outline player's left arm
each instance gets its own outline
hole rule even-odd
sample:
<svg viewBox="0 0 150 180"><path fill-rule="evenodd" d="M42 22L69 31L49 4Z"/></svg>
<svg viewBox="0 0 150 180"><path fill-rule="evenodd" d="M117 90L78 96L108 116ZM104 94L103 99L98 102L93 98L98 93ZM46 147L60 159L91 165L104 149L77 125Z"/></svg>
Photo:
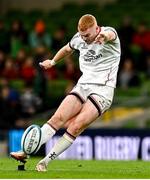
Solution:
<svg viewBox="0 0 150 180"><path fill-rule="evenodd" d="M101 43L99 44L110 41L114 41L115 40L117 35L116 32L111 29L107 29L109 30L105 30L101 31L95 39L95 43Z"/></svg>

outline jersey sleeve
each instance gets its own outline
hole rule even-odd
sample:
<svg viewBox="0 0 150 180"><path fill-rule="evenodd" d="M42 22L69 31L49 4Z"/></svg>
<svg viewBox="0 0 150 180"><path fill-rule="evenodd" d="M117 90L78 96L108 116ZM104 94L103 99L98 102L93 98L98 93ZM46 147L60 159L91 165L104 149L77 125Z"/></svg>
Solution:
<svg viewBox="0 0 150 180"><path fill-rule="evenodd" d="M78 50L79 42L79 33L76 33L72 38L69 43L70 48L76 50Z"/></svg>

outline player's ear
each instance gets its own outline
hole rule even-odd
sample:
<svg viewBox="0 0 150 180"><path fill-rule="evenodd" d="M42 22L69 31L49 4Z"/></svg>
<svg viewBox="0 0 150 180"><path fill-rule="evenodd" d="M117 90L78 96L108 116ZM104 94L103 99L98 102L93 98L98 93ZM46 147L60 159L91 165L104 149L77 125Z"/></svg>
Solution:
<svg viewBox="0 0 150 180"><path fill-rule="evenodd" d="M99 29L99 26L96 26L96 30L98 33Z"/></svg>

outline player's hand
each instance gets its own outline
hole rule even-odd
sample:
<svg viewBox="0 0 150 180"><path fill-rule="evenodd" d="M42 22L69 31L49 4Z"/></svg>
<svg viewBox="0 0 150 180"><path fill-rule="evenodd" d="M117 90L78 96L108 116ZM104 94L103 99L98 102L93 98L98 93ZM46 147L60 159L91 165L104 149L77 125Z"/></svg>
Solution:
<svg viewBox="0 0 150 180"><path fill-rule="evenodd" d="M47 69L51 68L53 65L51 64L51 60L48 59L44 61L39 63L40 67L41 67L46 70Z"/></svg>
<svg viewBox="0 0 150 180"><path fill-rule="evenodd" d="M101 44L105 42L107 39L107 33L105 31L101 31L97 36L98 37L96 37L94 42L97 43Z"/></svg>

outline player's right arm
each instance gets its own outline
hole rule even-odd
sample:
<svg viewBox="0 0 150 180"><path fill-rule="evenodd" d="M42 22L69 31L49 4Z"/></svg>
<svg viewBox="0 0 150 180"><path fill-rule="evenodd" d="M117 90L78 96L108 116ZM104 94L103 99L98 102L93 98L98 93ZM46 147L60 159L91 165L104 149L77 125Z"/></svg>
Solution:
<svg viewBox="0 0 150 180"><path fill-rule="evenodd" d="M50 68L55 65L55 64L66 56L72 53L73 51L74 50L70 48L69 43L67 44L60 49L53 58L52 60L46 59L48 60L44 60L44 61L39 63L39 64L42 68L46 69Z"/></svg>

